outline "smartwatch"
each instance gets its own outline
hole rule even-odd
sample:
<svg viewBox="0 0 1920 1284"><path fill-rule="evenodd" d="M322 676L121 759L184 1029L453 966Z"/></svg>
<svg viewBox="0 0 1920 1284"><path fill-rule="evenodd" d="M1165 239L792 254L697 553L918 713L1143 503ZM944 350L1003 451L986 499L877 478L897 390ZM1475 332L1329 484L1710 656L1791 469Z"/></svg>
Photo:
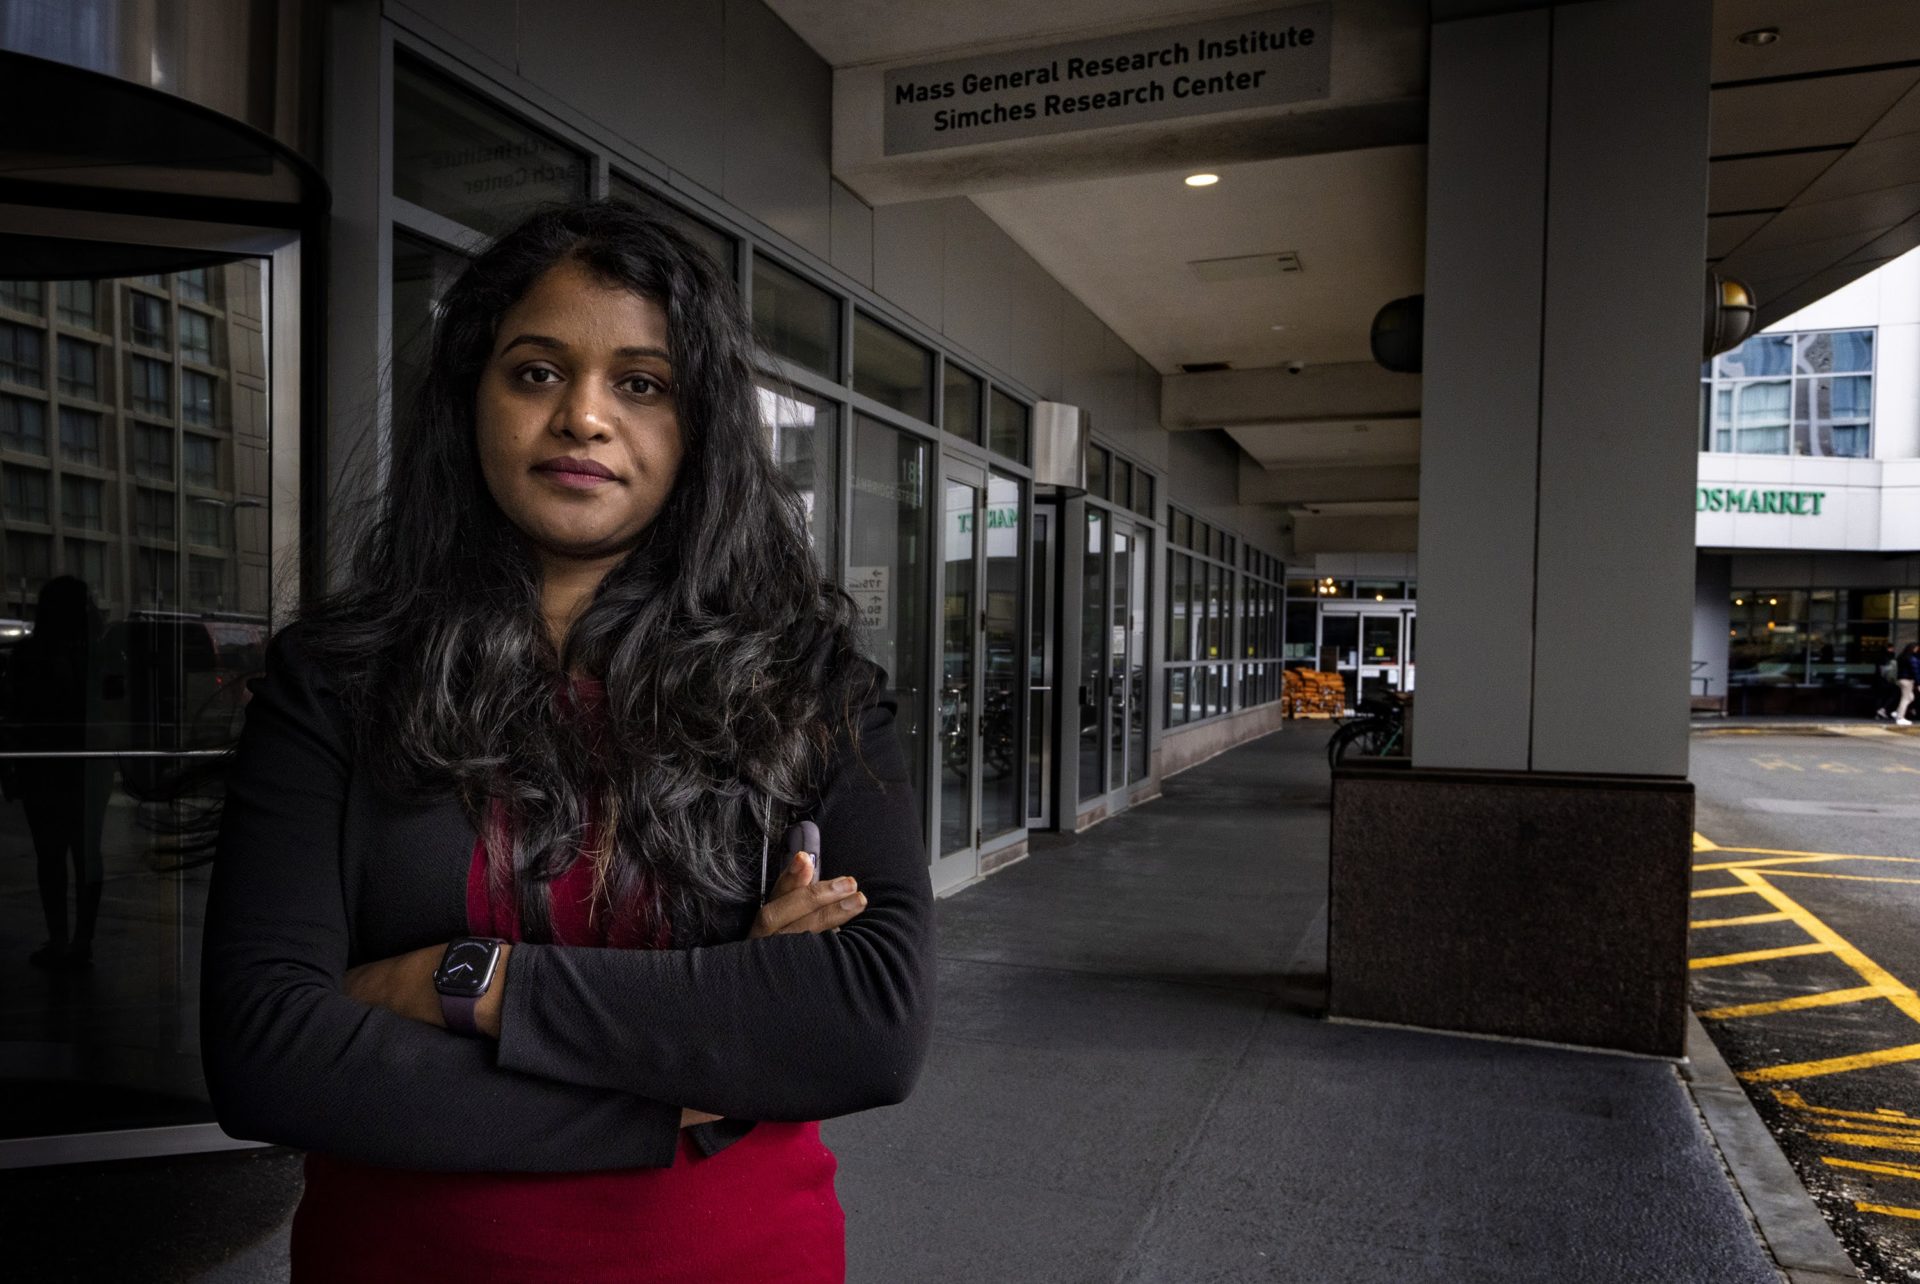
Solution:
<svg viewBox="0 0 1920 1284"><path fill-rule="evenodd" d="M501 946L507 943L505 938L467 936L449 942L432 978L440 997L441 1011L449 1029L471 1037L479 1037L482 1033L474 1020L478 1001L489 989L497 968Z"/></svg>

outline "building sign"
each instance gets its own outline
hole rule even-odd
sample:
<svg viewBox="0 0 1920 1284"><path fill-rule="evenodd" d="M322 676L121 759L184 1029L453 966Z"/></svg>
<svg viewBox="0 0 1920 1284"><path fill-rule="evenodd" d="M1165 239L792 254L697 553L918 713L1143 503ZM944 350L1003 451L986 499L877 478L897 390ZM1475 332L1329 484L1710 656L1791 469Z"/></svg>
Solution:
<svg viewBox="0 0 1920 1284"><path fill-rule="evenodd" d="M1731 487L1699 487L1696 493L1696 512L1727 512L1808 516L1821 516L1826 491L1748 489Z"/></svg>
<svg viewBox="0 0 1920 1284"><path fill-rule="evenodd" d="M891 70L884 77L884 148L889 155L1284 104L1327 97L1330 92L1331 4L1316 3L1221 19Z"/></svg>

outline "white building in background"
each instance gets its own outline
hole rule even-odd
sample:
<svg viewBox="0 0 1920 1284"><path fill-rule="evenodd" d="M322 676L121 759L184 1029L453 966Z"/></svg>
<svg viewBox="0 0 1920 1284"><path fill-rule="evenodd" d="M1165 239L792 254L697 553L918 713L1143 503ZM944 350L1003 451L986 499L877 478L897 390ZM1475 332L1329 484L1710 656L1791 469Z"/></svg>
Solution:
<svg viewBox="0 0 1920 1284"><path fill-rule="evenodd" d="M1695 704L1739 714L1873 715L1879 668L1891 650L1920 639L1920 250L1902 256L1703 365L1701 434L1696 505L1697 577L1692 679Z"/></svg>

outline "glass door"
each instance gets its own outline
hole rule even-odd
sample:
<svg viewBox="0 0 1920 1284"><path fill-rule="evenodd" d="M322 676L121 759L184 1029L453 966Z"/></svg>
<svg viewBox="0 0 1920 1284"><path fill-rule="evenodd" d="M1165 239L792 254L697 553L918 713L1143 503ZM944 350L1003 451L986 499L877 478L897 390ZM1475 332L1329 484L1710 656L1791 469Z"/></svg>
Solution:
<svg viewBox="0 0 1920 1284"><path fill-rule="evenodd" d="M1347 684L1349 708L1356 708L1361 700L1412 690L1413 676L1412 645L1414 612L1403 608L1339 611L1321 607L1320 640L1322 656L1330 655Z"/></svg>
<svg viewBox="0 0 1920 1284"><path fill-rule="evenodd" d="M56 228L33 223L48 212L0 211L0 244L9 265L0 286L0 473L0 767L8 801L0 805L0 844L14 873L0 895L0 939L14 974L0 1012L0 1167L121 1157L142 1151L141 1129L169 1127L169 1151L231 1147L207 1103L198 1047L199 948L224 756L242 725L250 677L258 673L298 557L299 251L293 235L60 211ZM113 266L111 274L73 275L71 262Z"/></svg>
<svg viewBox="0 0 1920 1284"><path fill-rule="evenodd" d="M936 891L977 876L980 824L982 676L986 625L981 579L985 554L987 477L978 467L948 458L943 489L942 583L940 682L938 693L938 849L933 871Z"/></svg>
<svg viewBox="0 0 1920 1284"><path fill-rule="evenodd" d="M1083 563L1081 716L1078 795L1082 803L1118 792L1146 775L1146 680L1149 548L1146 535L1125 518L1089 505ZM1115 798L1114 806L1124 805L1124 798Z"/></svg>
<svg viewBox="0 0 1920 1284"><path fill-rule="evenodd" d="M1052 827L1053 759L1057 721L1055 691L1056 610L1058 601L1056 536L1059 513L1057 504L1036 503L1031 523L1029 615L1027 804L1029 828L1044 829Z"/></svg>

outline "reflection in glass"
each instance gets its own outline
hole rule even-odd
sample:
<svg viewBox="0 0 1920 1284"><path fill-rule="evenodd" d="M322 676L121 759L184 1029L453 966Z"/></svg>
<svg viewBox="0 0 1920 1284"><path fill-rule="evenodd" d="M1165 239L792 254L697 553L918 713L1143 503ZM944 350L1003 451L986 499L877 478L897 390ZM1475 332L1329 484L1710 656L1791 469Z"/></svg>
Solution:
<svg viewBox="0 0 1920 1284"><path fill-rule="evenodd" d="M1026 550L1021 483L996 474L989 477L985 538L986 580L983 688L981 712L981 832L987 839L1020 827L1025 823L1020 791L1022 590L1026 580Z"/></svg>
<svg viewBox="0 0 1920 1284"><path fill-rule="evenodd" d="M1127 710L1131 681L1129 647L1129 592L1132 585L1132 540L1129 530L1116 526L1113 532L1111 571L1113 589L1108 624L1106 629L1107 717L1106 743L1109 756L1109 788L1117 788L1126 778Z"/></svg>
<svg viewBox="0 0 1920 1284"><path fill-rule="evenodd" d="M757 253L753 259L752 292L752 320L758 335L769 351L802 367L832 379L840 379L840 307L838 299Z"/></svg>
<svg viewBox="0 0 1920 1284"><path fill-rule="evenodd" d="M931 608L928 598L930 514L927 492L927 447L920 440L865 416L856 415L853 422L850 533L845 586L859 605L867 653L886 670L898 701L897 727L924 825L926 817L925 723L929 680L926 659Z"/></svg>
<svg viewBox="0 0 1920 1284"><path fill-rule="evenodd" d="M267 495L246 485L270 475L263 265L243 260L172 277L59 283L50 334L63 351L96 352L90 396L86 361L64 358L54 387L19 397L18 434L3 443L46 456L48 421L58 425L59 449L40 467L0 466L0 724L0 850L20 876L0 905L0 941L15 983L0 1014L0 1137L209 1121L197 1052L198 931L207 871L190 866L208 835L200 824L217 789L204 765L238 733L249 677L262 666L270 596ZM209 421L184 434L170 392L195 373L223 413L186 416ZM207 329L174 324L174 298L202 298ZM175 336L216 361L184 373ZM118 371L140 372L123 396L113 385Z"/></svg>
<svg viewBox="0 0 1920 1284"><path fill-rule="evenodd" d="M862 312L856 311L853 329L853 389L891 408L923 421L932 421L932 352Z"/></svg>
<svg viewBox="0 0 1920 1284"><path fill-rule="evenodd" d="M982 381L948 361L944 365L943 388L942 424L944 430L971 442L980 442Z"/></svg>
<svg viewBox="0 0 1920 1284"><path fill-rule="evenodd" d="M1051 785L1050 731L1054 704L1054 670L1051 646L1053 638L1052 617L1056 600L1053 563L1049 555L1057 509L1049 505L1036 505L1033 515L1030 553L1033 588L1029 596L1031 619L1029 659L1028 748L1028 812L1038 825L1050 822L1051 808L1046 795Z"/></svg>
<svg viewBox="0 0 1920 1284"><path fill-rule="evenodd" d="M1185 661L1191 659L1189 595L1191 560L1185 553L1172 553L1169 558L1170 568L1168 599L1169 614L1168 657L1169 661Z"/></svg>
<svg viewBox="0 0 1920 1284"><path fill-rule="evenodd" d="M1097 498L1106 499L1108 492L1108 470L1110 455L1106 449L1089 445L1086 454L1086 477L1088 494Z"/></svg>
<svg viewBox="0 0 1920 1284"><path fill-rule="evenodd" d="M1134 783L1146 778L1148 768L1147 737L1150 710L1147 695L1147 658L1150 654L1148 631L1150 600L1148 589L1148 571L1152 563L1151 533L1135 530L1136 545L1130 558L1127 625L1128 675L1127 722L1127 782Z"/></svg>
<svg viewBox="0 0 1920 1284"><path fill-rule="evenodd" d="M736 270L738 248L734 238L639 185L616 173L609 176L609 197L631 204L679 230L709 254L725 276L732 278Z"/></svg>
<svg viewBox="0 0 1920 1284"><path fill-rule="evenodd" d="M1082 548L1082 604L1080 669L1078 798L1082 803L1105 792L1102 771L1104 763L1101 747L1106 689L1106 628L1108 607L1106 585L1106 515L1101 509L1086 508L1086 526Z"/></svg>
<svg viewBox="0 0 1920 1284"><path fill-rule="evenodd" d="M835 408L829 403L793 388L775 388L762 380L757 390L760 417L772 458L782 474L798 491L805 513L808 534L819 566L830 571L836 566L833 551L835 529Z"/></svg>
<svg viewBox="0 0 1920 1284"><path fill-rule="evenodd" d="M402 415L419 387L428 356L430 325L440 302L466 265L466 257L398 229L393 232L391 301L392 311L392 393L396 416Z"/></svg>
<svg viewBox="0 0 1920 1284"><path fill-rule="evenodd" d="M942 679L939 697L941 760L940 854L944 856L972 846L972 786L974 770L974 681L978 607L975 600L976 547L978 543L979 491L976 487L950 479L945 484L945 555L943 593Z"/></svg>
<svg viewBox="0 0 1920 1284"><path fill-rule="evenodd" d="M393 80L393 188L395 195L490 237L504 232L537 206L583 198L587 192L587 167L583 155L495 107L400 52L395 54Z"/></svg>
<svg viewBox="0 0 1920 1284"><path fill-rule="evenodd" d="M1028 407L996 388L991 396L991 415L989 448L993 451L1023 464L1029 463L1030 445L1030 411Z"/></svg>

